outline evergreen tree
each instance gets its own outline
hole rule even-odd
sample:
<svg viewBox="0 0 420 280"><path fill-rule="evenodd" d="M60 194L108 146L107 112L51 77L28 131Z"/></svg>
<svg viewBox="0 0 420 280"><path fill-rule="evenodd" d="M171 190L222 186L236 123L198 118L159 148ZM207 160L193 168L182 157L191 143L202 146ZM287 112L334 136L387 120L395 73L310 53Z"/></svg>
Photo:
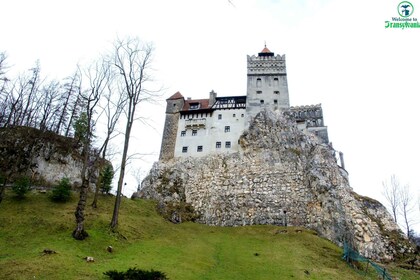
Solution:
<svg viewBox="0 0 420 280"><path fill-rule="evenodd" d="M107 165L103 170L101 174L101 179L100 184L101 188L101 192L107 194L111 191L112 187L112 181L114 176L114 172L112 167L111 165Z"/></svg>

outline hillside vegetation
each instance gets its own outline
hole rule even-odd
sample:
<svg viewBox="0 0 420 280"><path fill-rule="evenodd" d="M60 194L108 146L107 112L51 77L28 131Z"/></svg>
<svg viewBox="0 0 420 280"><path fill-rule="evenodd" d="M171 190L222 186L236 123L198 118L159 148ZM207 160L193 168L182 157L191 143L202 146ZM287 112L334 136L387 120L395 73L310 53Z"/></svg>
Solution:
<svg viewBox="0 0 420 280"><path fill-rule="evenodd" d="M48 194L32 193L22 200L16 200L9 190L0 206L0 279L108 279L103 273L109 270L126 270L133 267L163 271L170 280L207 279L377 279L377 275L370 269L367 276L349 267L341 258L342 250L327 240L320 238L313 232L296 228L271 226L218 227L189 223L175 225L165 220L156 213L154 201L124 199L121 208L119 233L110 232L108 226L111 218L114 196L101 196L97 210L87 206L86 219L86 228L91 237L83 241L74 240L71 236L75 223L73 214L77 203L76 193L69 203L53 203L48 198ZM419 275L409 271L389 267L391 274L402 279L418 279ZM56 254L43 254L44 249L54 250ZM90 263L85 260L88 255L96 260ZM112 253L107 251L108 245L114 248Z"/></svg>

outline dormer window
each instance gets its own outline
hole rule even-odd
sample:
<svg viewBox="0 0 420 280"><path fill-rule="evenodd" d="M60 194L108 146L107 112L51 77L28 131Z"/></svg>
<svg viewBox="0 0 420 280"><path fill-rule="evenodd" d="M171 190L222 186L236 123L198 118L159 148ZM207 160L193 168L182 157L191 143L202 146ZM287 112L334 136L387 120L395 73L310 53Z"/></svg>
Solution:
<svg viewBox="0 0 420 280"><path fill-rule="evenodd" d="M195 110L200 108L200 103L196 102L197 103L190 103L190 110Z"/></svg>

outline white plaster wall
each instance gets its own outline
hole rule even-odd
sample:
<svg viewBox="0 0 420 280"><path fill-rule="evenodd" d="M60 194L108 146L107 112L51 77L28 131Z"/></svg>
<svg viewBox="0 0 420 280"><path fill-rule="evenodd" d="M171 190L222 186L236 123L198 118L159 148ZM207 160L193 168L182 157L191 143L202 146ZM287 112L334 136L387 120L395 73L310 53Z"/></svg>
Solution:
<svg viewBox="0 0 420 280"><path fill-rule="evenodd" d="M190 156L195 157L200 157L210 154L235 152L239 151L238 139L243 132L245 127L246 111L245 109L225 109L221 110L215 110L211 116L203 117L206 118L206 124L204 128L197 128L197 135L192 137L192 128L185 129L185 119L181 118L178 125L177 137L175 147L175 157L186 157ZM231 147L226 149L225 145L226 141L231 141ZM201 152L196 151L198 146L203 146L203 151ZM183 147L188 147L188 152L186 153L181 152ZM230 126L230 132L225 132L225 126ZM181 131L186 130L186 135L181 138ZM216 142L221 142L221 148L216 148ZM222 118L218 119L218 114L222 114ZM201 115L197 118L201 120ZM197 119L195 115L193 119Z"/></svg>

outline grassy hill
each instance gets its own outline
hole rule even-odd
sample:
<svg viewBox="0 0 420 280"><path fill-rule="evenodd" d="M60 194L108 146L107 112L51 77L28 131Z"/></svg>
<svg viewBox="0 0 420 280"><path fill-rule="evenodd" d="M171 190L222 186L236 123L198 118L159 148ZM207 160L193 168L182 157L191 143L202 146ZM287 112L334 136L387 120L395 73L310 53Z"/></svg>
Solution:
<svg viewBox="0 0 420 280"><path fill-rule="evenodd" d="M319 237L311 231L273 226L252 226L231 228L213 227L191 223L173 224L166 221L156 213L154 202L150 201L124 199L121 208L119 232L114 234L107 229L111 218L114 197L108 196L100 197L98 209L92 209L89 205L86 210L86 227L90 237L83 241L76 241L70 236L75 224L73 215L77 202L76 193L70 202L63 204L52 203L47 194L31 193L23 200L15 200L10 192L6 192L5 198L0 205L0 279L107 279L102 272L115 269L120 271L135 267L148 270L152 269L164 272L170 280L208 279L377 279L377 275L370 269L367 276L350 268L341 258L342 250L330 242ZM419 274L389 266L391 274L402 279L419 279ZM47 248L56 251L56 254L44 255L43 250ZM83 259L87 256L95 257L95 262L89 264ZM109 246L113 246L115 252L110 253L105 249Z"/></svg>

